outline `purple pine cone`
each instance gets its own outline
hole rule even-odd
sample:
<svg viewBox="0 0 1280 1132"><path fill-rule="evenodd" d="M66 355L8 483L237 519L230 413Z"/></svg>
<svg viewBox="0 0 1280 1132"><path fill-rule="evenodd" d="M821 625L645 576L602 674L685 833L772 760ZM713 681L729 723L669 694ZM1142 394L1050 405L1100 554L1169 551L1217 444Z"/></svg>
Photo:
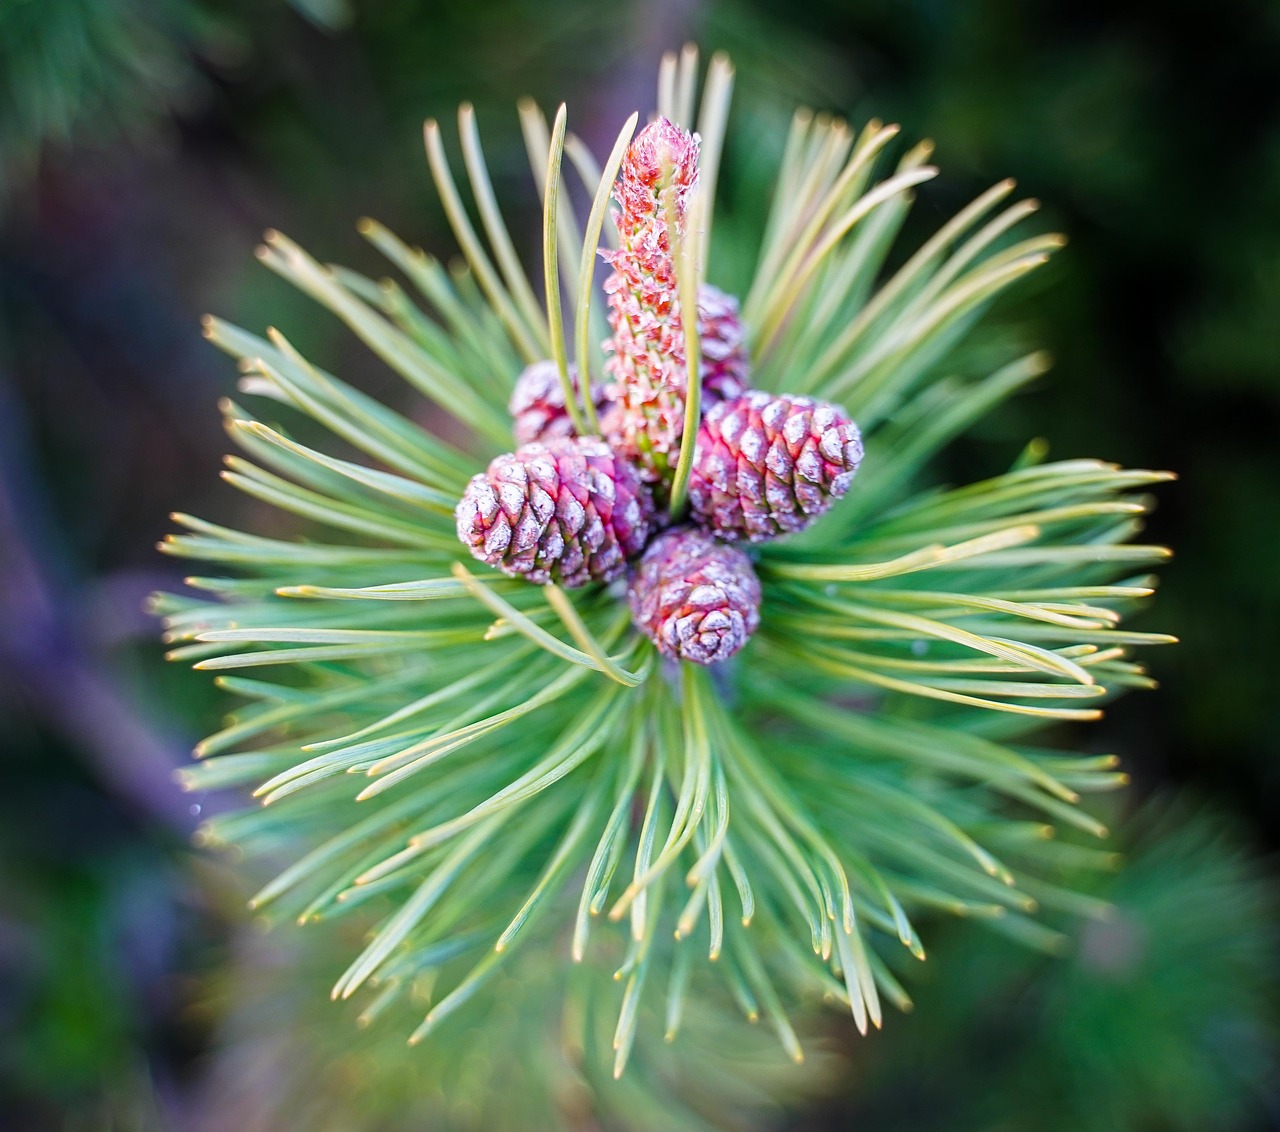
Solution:
<svg viewBox="0 0 1280 1132"><path fill-rule="evenodd" d="M720 402L738 397L749 389L750 363L745 330L740 317L738 299L711 285L703 284L698 291L698 327L702 354L701 377L702 408L704 413Z"/></svg>
<svg viewBox="0 0 1280 1132"><path fill-rule="evenodd" d="M553 360L548 359L533 363L524 369L518 377L507 407L514 420L513 431L517 444L540 443L574 435L573 424L567 409L557 366ZM593 381L591 393L598 414L603 412L608 405L603 386ZM576 367L569 365L569 375L575 391L580 389Z"/></svg>
<svg viewBox="0 0 1280 1132"><path fill-rule="evenodd" d="M805 529L845 493L864 455L859 427L837 406L810 398L753 391L717 405L707 413L700 428L689 488L690 509L695 522L725 540L763 541Z"/></svg>
<svg viewBox="0 0 1280 1132"><path fill-rule="evenodd" d="M529 444L493 460L486 472L472 477L455 511L459 538L477 559L536 584L557 582L569 588L593 581L607 582L622 574L627 559L641 552L650 531L653 504L633 468L598 439L574 437Z"/></svg>
<svg viewBox="0 0 1280 1132"><path fill-rule="evenodd" d="M666 657L706 665L726 660L740 650L760 624L761 587L748 556L738 548L722 543L694 527L670 529L655 538L634 570L629 587L629 600L634 621Z"/></svg>

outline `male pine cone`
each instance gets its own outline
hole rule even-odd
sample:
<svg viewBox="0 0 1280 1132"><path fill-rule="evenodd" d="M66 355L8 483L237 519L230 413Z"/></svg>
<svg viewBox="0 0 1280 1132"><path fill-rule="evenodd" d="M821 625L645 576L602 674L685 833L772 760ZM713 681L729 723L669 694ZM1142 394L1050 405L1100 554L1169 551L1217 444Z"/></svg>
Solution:
<svg viewBox="0 0 1280 1132"><path fill-rule="evenodd" d="M634 570L629 587L629 599L634 621L655 643L660 653L669 658L707 665L724 661L740 650L759 625L762 590L749 557L738 548L720 542L694 527L669 529L654 540Z"/></svg>
<svg viewBox="0 0 1280 1132"><path fill-rule="evenodd" d="M614 380L618 407L609 438L616 448L635 461L645 481L660 484L673 471L683 423L686 382L685 346L676 273L676 251L686 237L688 200L697 182L698 140L662 117L646 127L633 140L622 163L614 194L620 247L604 255L614 270L605 282L611 336L606 342L605 373Z"/></svg>
<svg viewBox="0 0 1280 1132"><path fill-rule="evenodd" d="M764 541L805 529L845 493L863 458L863 446L858 426L836 405L806 397L753 391L715 406L706 414L699 430L688 493L691 514L696 523L724 540Z"/></svg>
<svg viewBox="0 0 1280 1132"><path fill-rule="evenodd" d="M722 401L740 396L748 389L750 366L745 329L740 319L738 299L706 283L698 291L698 330L702 354L702 406L705 411ZM552 359L545 359L530 364L518 376L507 406L513 418L513 432L518 445L575 435L573 422L567 407L557 365ZM591 382L592 401L604 435L615 440L622 429L622 393L617 385ZM576 367L570 364L567 369L573 389L580 394L581 388Z"/></svg>
<svg viewBox="0 0 1280 1132"><path fill-rule="evenodd" d="M555 581L570 588L592 581L610 582L624 571L627 559L639 553L648 539L653 509L648 493L631 466L599 439L573 437L526 445L494 459L485 472L472 477L455 511L458 536L477 558L507 573L540 585Z"/></svg>

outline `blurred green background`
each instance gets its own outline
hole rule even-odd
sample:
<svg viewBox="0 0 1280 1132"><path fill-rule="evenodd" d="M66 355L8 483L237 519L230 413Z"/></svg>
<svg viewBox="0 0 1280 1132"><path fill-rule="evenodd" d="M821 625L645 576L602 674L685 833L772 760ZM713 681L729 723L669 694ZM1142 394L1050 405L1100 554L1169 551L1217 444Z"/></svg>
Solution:
<svg viewBox="0 0 1280 1132"><path fill-rule="evenodd" d="M235 800L182 796L170 776L222 707L207 678L165 665L142 599L180 576L152 550L174 508L259 528L270 520L216 479L224 446L213 403L233 387L233 370L198 334L205 310L255 329L270 322L367 388L387 393L385 377L338 330L252 259L261 230L278 226L323 258L370 263L353 226L366 213L437 253L451 248L420 151L421 120L474 100L514 229L533 203L512 103L520 95L570 103L573 127L601 149L631 109L649 110L658 56L690 39L734 55L740 87L722 185L727 214L749 222L762 205L763 167L792 104L903 122L906 137L935 137L943 175L916 207L917 236L994 181L1012 174L1072 242L1039 281L1002 309L1052 350L1055 370L959 446L945 474L957 480L998 470L1033 435L1054 453L1177 470L1182 481L1163 492L1150 534L1178 549L1148 623L1185 641L1152 659L1162 690L1121 701L1082 743L1123 754L1136 783L1110 814L1129 865L1100 887L1120 911L1109 924L1067 925L1079 944L1065 961L1025 954L965 925L936 925L914 1014L857 1043L831 1018L828 1060L775 1108L734 1122L804 1129L1141 1131L1280 1128L1273 858L1280 815L1280 730L1274 722L1280 607L1280 5L1268 0L1059 2L1004 0L635 0L613 4L544 0L0 0L0 922L0 1129L440 1128L412 1114L413 1055L394 1042L375 1070L404 1085L404 1100L328 1073L343 1049L365 1039L298 991L306 976L247 923L236 866L190 849L198 809ZM278 1073L237 1074L276 1028ZM304 1121L285 1098L314 1088L334 1105ZM244 1018L243 1002L267 993L267 1021ZM613 1128L586 1115L569 1126Z"/></svg>

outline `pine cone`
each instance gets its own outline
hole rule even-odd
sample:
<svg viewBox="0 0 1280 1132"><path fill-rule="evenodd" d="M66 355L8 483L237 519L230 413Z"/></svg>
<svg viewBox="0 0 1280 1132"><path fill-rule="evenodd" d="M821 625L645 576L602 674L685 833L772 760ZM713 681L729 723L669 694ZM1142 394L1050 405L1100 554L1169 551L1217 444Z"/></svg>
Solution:
<svg viewBox="0 0 1280 1132"><path fill-rule="evenodd" d="M533 363L524 369L518 377L507 407L514 420L513 431L517 444L540 443L574 435L574 427L566 407L563 389L556 363L549 359ZM598 414L607 409L608 402L603 385L592 382L591 394ZM580 390L576 366L569 365L569 374L574 390Z"/></svg>
<svg viewBox="0 0 1280 1132"><path fill-rule="evenodd" d="M738 300L713 286L705 284L700 287L698 297L698 322L702 355L701 378L702 406L704 413L720 402L738 397L749 389L750 360L746 345L745 331L740 318Z"/></svg>
<svg viewBox="0 0 1280 1132"><path fill-rule="evenodd" d="M665 119L658 119L636 135L623 162L615 191L620 247L604 256L614 269L605 284L612 335L606 342L606 374L615 381L618 412L613 444L636 463L646 481L661 482L673 468L684 421L685 349L673 251L685 231L687 199L697 180L698 140Z"/></svg>
<svg viewBox="0 0 1280 1132"><path fill-rule="evenodd" d="M722 539L763 541L804 529L845 493L864 455L859 427L837 406L810 398L754 391L711 408L701 425L689 487L689 499L693 520Z"/></svg>
<svg viewBox="0 0 1280 1132"><path fill-rule="evenodd" d="M723 401L738 397L749 389L750 361L746 343L745 329L740 320L738 299L708 284L703 284L699 289L698 328L702 351L702 412ZM619 434L622 427L619 387L611 382L598 393L597 411L600 415L603 436L609 437ZM687 377L681 374L678 390L682 399L687 391ZM605 343L607 349L611 348L611 340ZM672 452L678 457L678 445Z"/></svg>
<svg viewBox="0 0 1280 1132"><path fill-rule="evenodd" d="M740 650L760 624L761 587L748 556L738 548L724 544L694 527L671 529L655 538L635 569L629 587L629 600L635 624L654 641L662 655L706 665L726 660Z"/></svg>
<svg viewBox="0 0 1280 1132"><path fill-rule="evenodd" d="M477 559L536 584L557 582L569 588L594 580L608 582L623 573L626 559L639 553L648 537L653 506L634 469L597 438L560 438L545 444L529 444L493 460L486 472L472 477L455 511L459 538Z"/></svg>

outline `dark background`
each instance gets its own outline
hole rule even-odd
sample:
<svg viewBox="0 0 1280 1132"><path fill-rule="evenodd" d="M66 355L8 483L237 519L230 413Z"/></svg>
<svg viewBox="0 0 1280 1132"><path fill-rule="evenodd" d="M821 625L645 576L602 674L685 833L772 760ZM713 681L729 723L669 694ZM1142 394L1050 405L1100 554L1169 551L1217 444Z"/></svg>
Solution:
<svg viewBox="0 0 1280 1132"><path fill-rule="evenodd" d="M206 990L229 966L244 930L235 867L197 856L187 842L199 818L170 778L221 708L205 677L165 665L142 600L182 575L152 550L174 508L260 528L270 519L216 480L224 444L213 405L233 387L233 368L199 337L198 316L209 310L254 329L278 323L311 352L376 389L382 378L348 341L251 257L262 229L278 226L322 258L370 265L353 222L366 213L437 253L451 248L420 151L420 121L475 101L503 199L531 203L513 100L569 101L575 127L601 150L630 109L649 110L658 55L689 40L730 51L738 68L740 113L723 186L730 211L764 189L740 175L773 106L804 102L861 121L877 115L937 141L943 176L916 209L921 233L993 181L1012 174L1071 242L1039 281L1007 305L1055 355L1054 371L956 449L949 476L988 475L1031 435L1045 437L1055 457L1093 456L1180 473L1161 493L1149 534L1178 550L1144 626L1178 633L1184 645L1151 658L1162 690L1121 701L1090 741L1121 752L1136 781L1118 816L1134 861L1111 895L1131 902L1150 963L1109 981L1083 956L1055 966L990 945L971 929L951 930L913 1018L851 1055L820 1098L785 1118L796 1128L1113 1129L1280 1128L1275 1076L1277 924L1269 874L1280 808L1280 728L1275 727L1280 548L1280 5L1263 1L1030 3L1013 0L634 0L628 3L255 0L0 0L0 1128L221 1128L211 1073L225 1022Z"/></svg>

